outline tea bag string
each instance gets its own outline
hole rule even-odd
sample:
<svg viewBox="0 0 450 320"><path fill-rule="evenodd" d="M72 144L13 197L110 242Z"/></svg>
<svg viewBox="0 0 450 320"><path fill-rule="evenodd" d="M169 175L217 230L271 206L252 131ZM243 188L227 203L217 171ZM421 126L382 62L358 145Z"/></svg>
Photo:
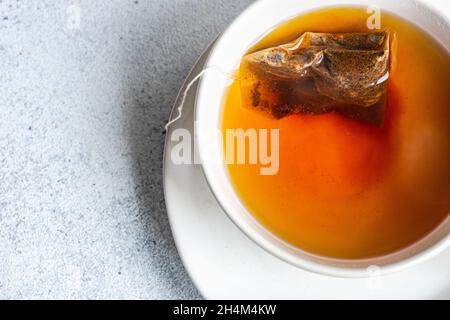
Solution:
<svg viewBox="0 0 450 320"><path fill-rule="evenodd" d="M177 112L178 112L177 116L168 122L165 126L166 133L168 131L169 127L180 119L181 119L185 102L187 95L194 84L205 74L209 71L214 70L225 76L226 76L231 79L235 79L235 75L232 74L228 72L222 71L219 67L215 66L209 66L204 69L193 78L187 85L183 93L182 99L178 107L177 108Z"/></svg>

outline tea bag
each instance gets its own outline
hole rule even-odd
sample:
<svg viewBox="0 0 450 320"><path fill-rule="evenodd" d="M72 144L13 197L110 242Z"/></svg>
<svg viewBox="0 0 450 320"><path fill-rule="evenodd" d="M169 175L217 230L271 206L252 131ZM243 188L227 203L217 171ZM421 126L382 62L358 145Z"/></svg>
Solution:
<svg viewBox="0 0 450 320"><path fill-rule="evenodd" d="M320 114L328 112L337 112L360 121L379 125L383 123L386 105L390 63L390 36L387 31L366 33L347 33L335 34L306 32L298 39L293 42L246 55L242 60L240 70L241 93L244 105L263 110L277 118L281 118L296 113Z"/></svg>

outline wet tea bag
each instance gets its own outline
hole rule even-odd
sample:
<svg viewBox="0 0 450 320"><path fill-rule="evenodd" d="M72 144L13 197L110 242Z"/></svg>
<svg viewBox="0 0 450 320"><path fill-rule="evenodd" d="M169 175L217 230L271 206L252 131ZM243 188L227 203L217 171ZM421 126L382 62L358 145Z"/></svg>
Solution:
<svg viewBox="0 0 450 320"><path fill-rule="evenodd" d="M267 49L247 55L242 60L240 70L241 93L244 105L263 110L277 118L281 118L294 113L320 114L328 112L337 112L360 121L378 125L383 123L387 97L387 83L389 78L390 58L390 37L388 32L334 34L306 32L298 39L291 43Z"/></svg>

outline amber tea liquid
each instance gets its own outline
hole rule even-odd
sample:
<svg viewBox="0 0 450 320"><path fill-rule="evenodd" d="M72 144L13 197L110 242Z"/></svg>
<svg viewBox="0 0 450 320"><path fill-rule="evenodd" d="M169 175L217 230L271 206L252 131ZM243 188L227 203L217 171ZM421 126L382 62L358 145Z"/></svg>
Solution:
<svg viewBox="0 0 450 320"><path fill-rule="evenodd" d="M364 124L337 114L312 115L294 115L278 120L268 117L241 104L239 83L237 79L230 87L223 106L222 129L279 129L280 140L279 173L272 176L262 176L258 165L228 165L229 176L238 194L251 213L269 230L282 239L309 252L334 258L355 259L373 257L391 253L412 244L427 235L447 217L450 207L450 57L448 52L420 28L398 17L382 12L382 28L390 30L397 38L388 92L388 106L384 125L380 127ZM250 52L293 41L304 32L367 32L366 22L368 15L363 8L332 8L306 14L283 24L266 36L252 48Z"/></svg>

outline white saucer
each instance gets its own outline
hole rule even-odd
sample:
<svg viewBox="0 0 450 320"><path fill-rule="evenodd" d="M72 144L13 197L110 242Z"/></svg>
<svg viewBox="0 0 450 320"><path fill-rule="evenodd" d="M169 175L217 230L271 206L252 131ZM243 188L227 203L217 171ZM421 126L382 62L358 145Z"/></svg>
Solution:
<svg viewBox="0 0 450 320"><path fill-rule="evenodd" d="M206 299L450 299L450 249L428 261L405 271L387 276L364 279L344 279L328 277L307 272L292 266L267 253L244 235L228 218L216 201L209 189L200 165L176 165L171 161L170 154L175 143L169 140L174 129L181 128L189 129L193 138L193 111L197 86L194 85L187 96L184 107L183 117L171 126L167 132L164 159L164 188L166 205L175 242L182 260L191 278ZM192 70L180 92L184 91L186 84L201 71L210 50L206 50ZM180 94L175 105L179 105L182 94ZM177 115L173 111L172 118Z"/></svg>

